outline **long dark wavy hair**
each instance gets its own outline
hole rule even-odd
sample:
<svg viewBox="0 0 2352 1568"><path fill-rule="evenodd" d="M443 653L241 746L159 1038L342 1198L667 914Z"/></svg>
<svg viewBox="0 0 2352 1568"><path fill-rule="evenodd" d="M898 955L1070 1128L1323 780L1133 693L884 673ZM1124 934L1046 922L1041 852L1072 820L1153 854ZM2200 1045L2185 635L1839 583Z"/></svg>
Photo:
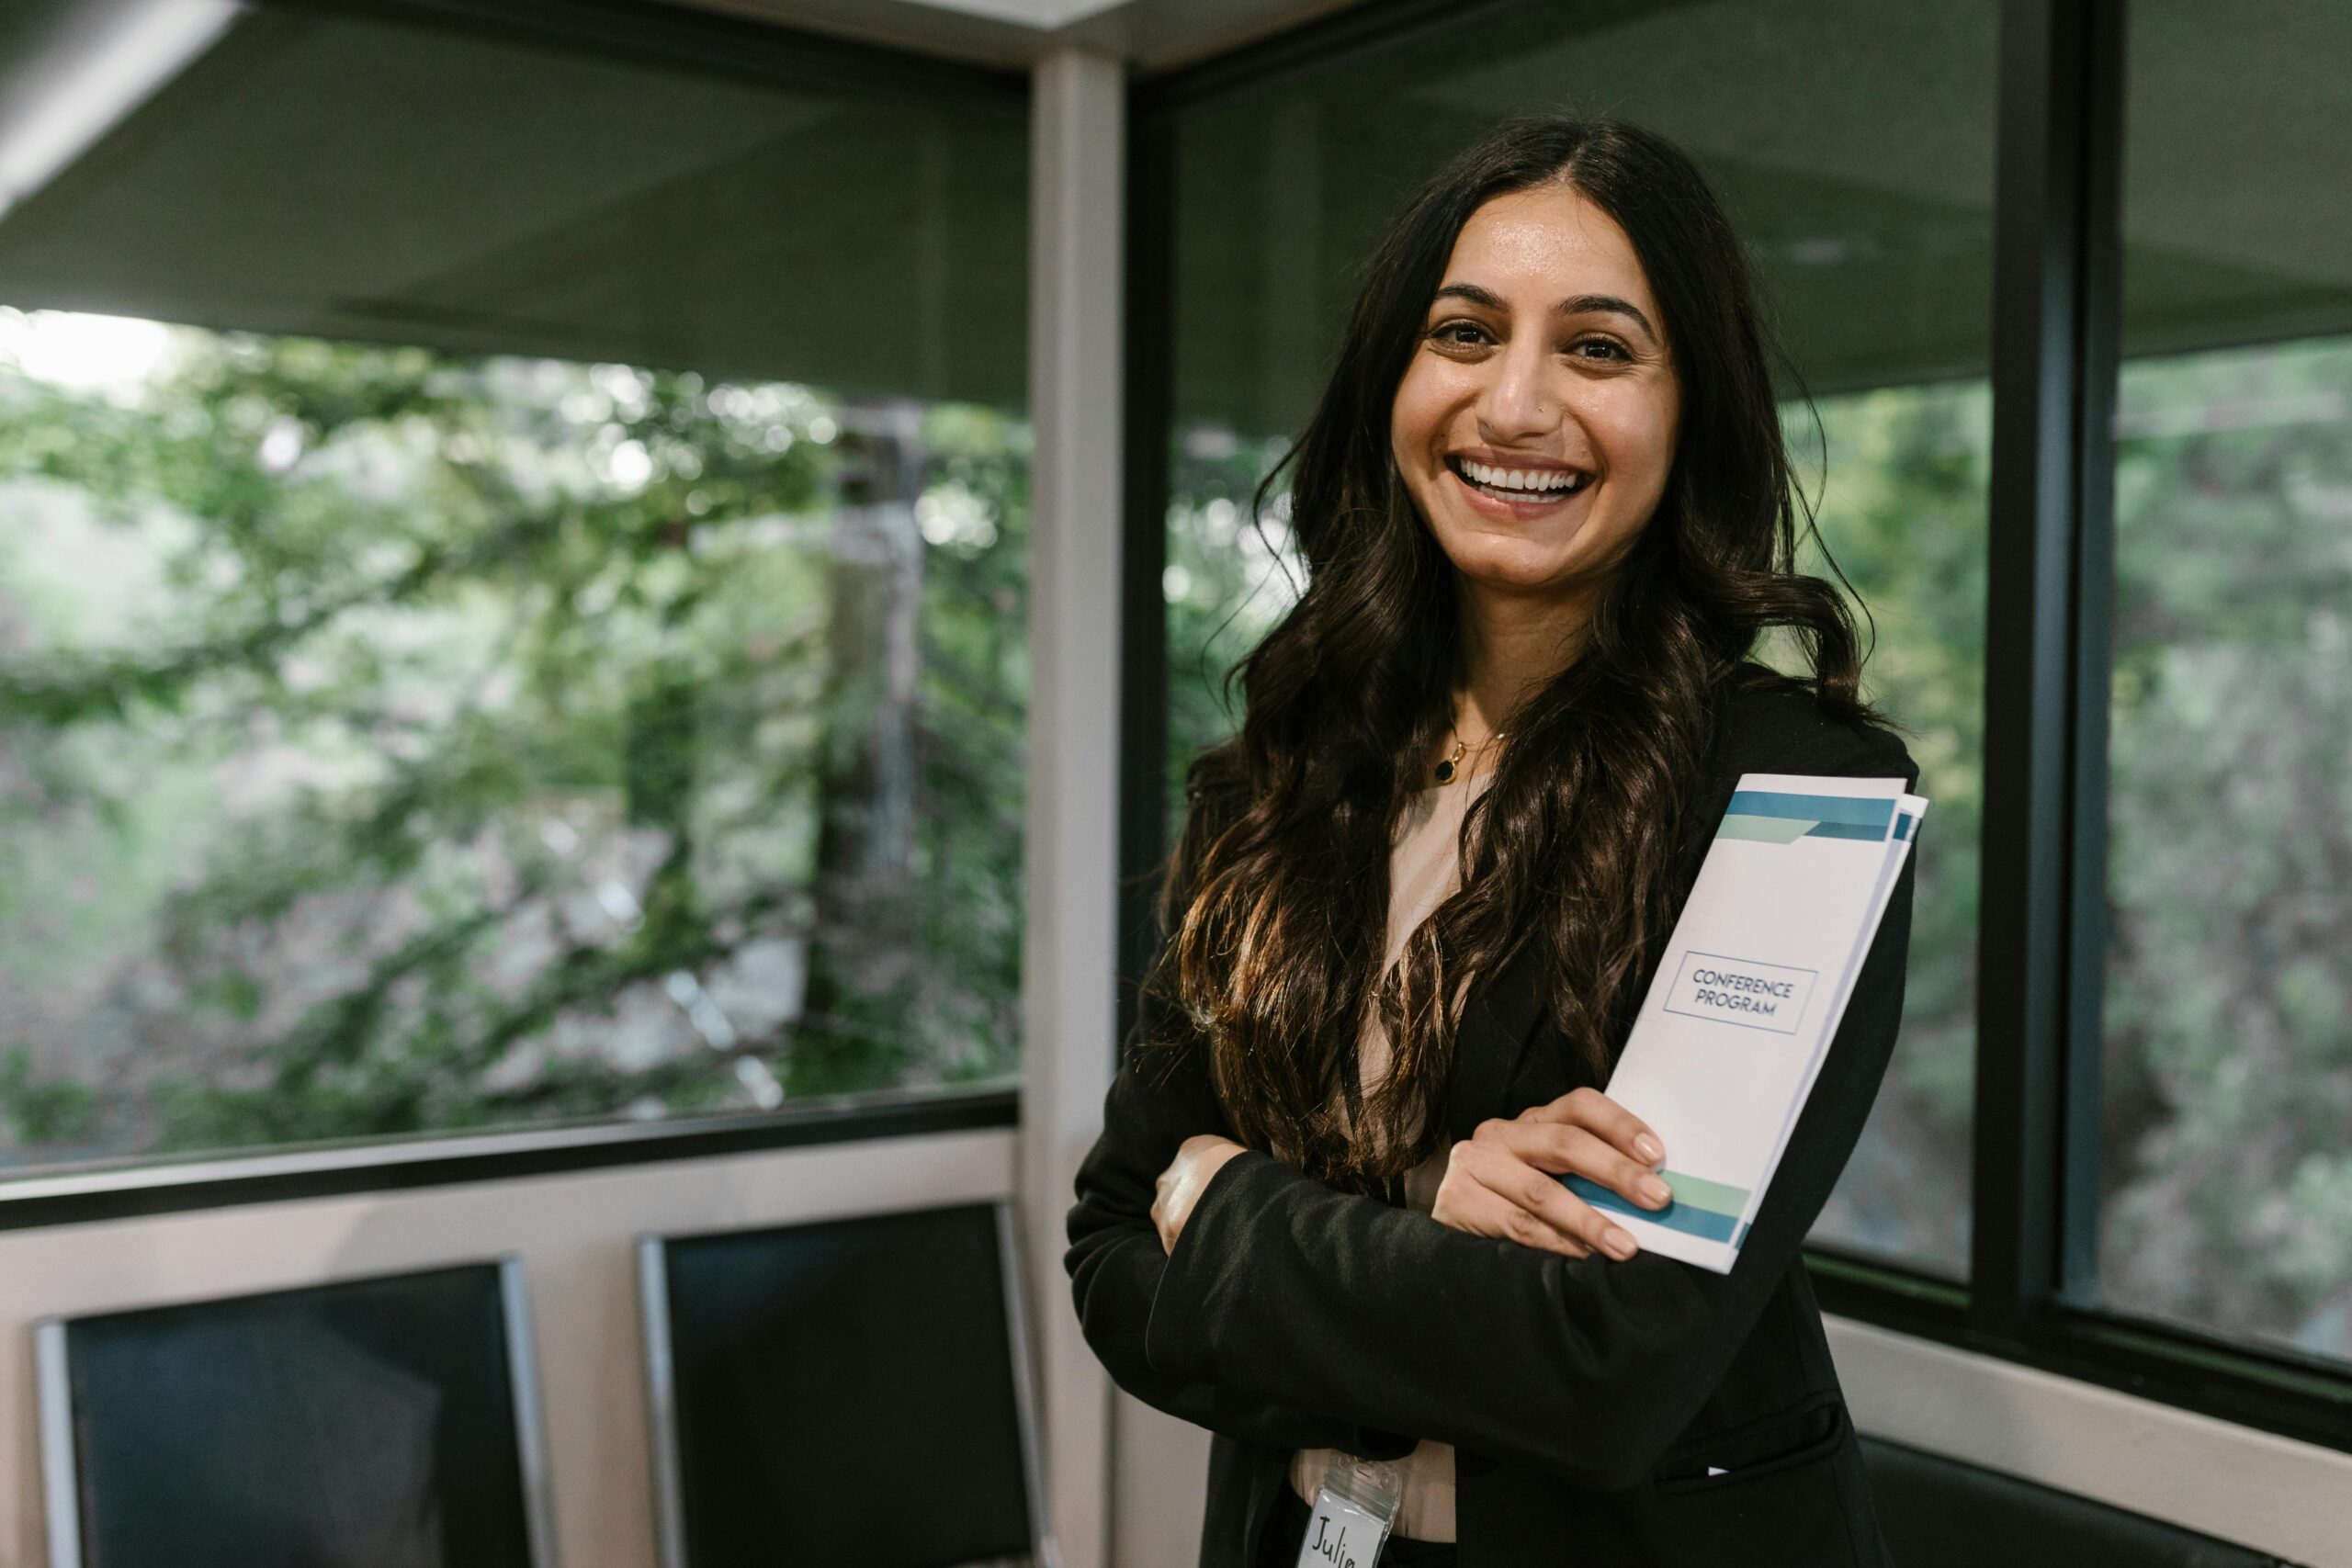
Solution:
<svg viewBox="0 0 2352 1568"><path fill-rule="evenodd" d="M1246 700L1240 732L1190 764L1186 818L1159 907L1167 939L1147 983L1207 1049L1216 1090L1241 1140L1334 1184L1370 1190L1425 1159L1444 1134L1440 1111L1464 998L1532 941L1543 944L1551 1019L1603 1077L1679 903L1676 845L1724 693L1767 628L1783 627L1812 669L1801 683L1834 716L1865 720L1855 626L1837 588L1794 569L1799 526L1813 523L1785 452L1756 288L1737 239L1699 171L1665 139L1611 118L1544 115L1512 118L1452 160L1413 196L1364 264L1333 369L1303 434L1257 491L1259 512L1288 469L1291 525L1306 579L1302 597L1236 669ZM1391 455L1391 408L1461 229L1489 198L1549 184L1572 188L1612 217L1628 236L1661 310L1682 403L1677 444L1661 501L1602 588L1574 661L1509 715L1494 777L1461 826L1462 884L1408 939L1383 976L1391 833L1451 719L1460 671L1453 570L1413 502ZM1391 1070L1366 1094L1354 1069L1368 1000L1392 1044Z"/></svg>

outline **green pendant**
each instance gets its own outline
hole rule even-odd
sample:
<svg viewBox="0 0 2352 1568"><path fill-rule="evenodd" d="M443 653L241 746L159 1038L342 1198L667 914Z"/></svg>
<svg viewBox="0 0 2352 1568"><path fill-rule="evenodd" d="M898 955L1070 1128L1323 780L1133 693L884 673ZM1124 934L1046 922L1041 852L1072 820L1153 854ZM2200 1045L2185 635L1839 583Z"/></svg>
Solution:
<svg viewBox="0 0 2352 1568"><path fill-rule="evenodd" d="M1453 760L1449 759L1437 763L1435 769L1436 783L1441 785L1447 784L1453 781L1457 773L1456 762Z"/></svg>

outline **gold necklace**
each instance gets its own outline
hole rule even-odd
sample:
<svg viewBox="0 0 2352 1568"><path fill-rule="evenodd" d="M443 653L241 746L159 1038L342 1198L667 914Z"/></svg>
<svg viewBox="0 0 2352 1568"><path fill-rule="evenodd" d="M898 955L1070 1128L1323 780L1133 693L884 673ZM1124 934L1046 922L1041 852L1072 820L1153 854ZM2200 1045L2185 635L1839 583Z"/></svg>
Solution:
<svg viewBox="0 0 2352 1568"><path fill-rule="evenodd" d="M1458 730L1450 726L1450 733L1453 738L1453 747L1450 755L1434 766L1437 785L1448 785L1459 776L1458 764L1464 753L1465 746L1459 737ZM1504 732L1495 732L1481 743L1481 750L1506 738Z"/></svg>

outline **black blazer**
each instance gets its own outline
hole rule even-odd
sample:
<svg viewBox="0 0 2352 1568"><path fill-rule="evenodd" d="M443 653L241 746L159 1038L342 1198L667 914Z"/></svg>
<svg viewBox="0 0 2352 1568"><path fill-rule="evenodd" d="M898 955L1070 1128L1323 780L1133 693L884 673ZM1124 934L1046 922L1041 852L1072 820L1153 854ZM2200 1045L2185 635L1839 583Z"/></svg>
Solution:
<svg viewBox="0 0 2352 1568"><path fill-rule="evenodd" d="M1172 1255L1165 1256L1149 1216L1156 1179L1187 1135L1230 1132L1198 1048L1143 1053L1118 1072L1106 1100L1104 1131L1079 1171L1066 1258L1085 1337L1121 1388L1214 1432L1202 1568L1247 1568L1295 1448L1324 1446L1395 1458L1422 1437L1455 1446L1460 1568L1740 1564L1803 1568L1887 1563L1864 1473L1798 1249L1860 1134L1898 1031L1917 860L1906 862L1839 1029L1736 1264L1724 1277L1645 1251L1630 1260L1577 1259L1453 1230L1419 1213L1335 1190L1253 1149L1230 1158L1203 1191ZM1685 895L1742 772L1917 777L1905 748L1889 733L1833 721L1810 695L1747 665L1721 694L1716 737L1681 851ZM1544 1014L1532 942L1467 1002L1445 1110L1452 1138L1595 1080ZM1135 1036L1172 1026L1167 1009L1148 997Z"/></svg>

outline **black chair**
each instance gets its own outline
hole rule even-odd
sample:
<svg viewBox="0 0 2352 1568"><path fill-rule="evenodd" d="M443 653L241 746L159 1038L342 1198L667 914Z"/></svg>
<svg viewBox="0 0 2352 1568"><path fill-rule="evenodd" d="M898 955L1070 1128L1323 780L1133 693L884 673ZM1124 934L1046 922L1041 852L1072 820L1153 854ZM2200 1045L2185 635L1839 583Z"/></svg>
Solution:
<svg viewBox="0 0 2352 1568"><path fill-rule="evenodd" d="M316 1287L45 1322L36 1331L51 1568L548 1568L553 1557L543 1444L520 1266L511 1259Z"/></svg>
<svg viewBox="0 0 2352 1568"><path fill-rule="evenodd" d="M729 1234L646 1240L640 1247L640 1277L655 1451L657 1510L662 1568L945 1568L1038 1560L1042 1522L1027 1360L1009 1204L989 1202Z"/></svg>
<svg viewBox="0 0 2352 1568"><path fill-rule="evenodd" d="M1897 1568L2285 1568L2281 1560L2133 1513L1951 1459L1873 1438L1863 1438L1862 1446L1882 1530Z"/></svg>

